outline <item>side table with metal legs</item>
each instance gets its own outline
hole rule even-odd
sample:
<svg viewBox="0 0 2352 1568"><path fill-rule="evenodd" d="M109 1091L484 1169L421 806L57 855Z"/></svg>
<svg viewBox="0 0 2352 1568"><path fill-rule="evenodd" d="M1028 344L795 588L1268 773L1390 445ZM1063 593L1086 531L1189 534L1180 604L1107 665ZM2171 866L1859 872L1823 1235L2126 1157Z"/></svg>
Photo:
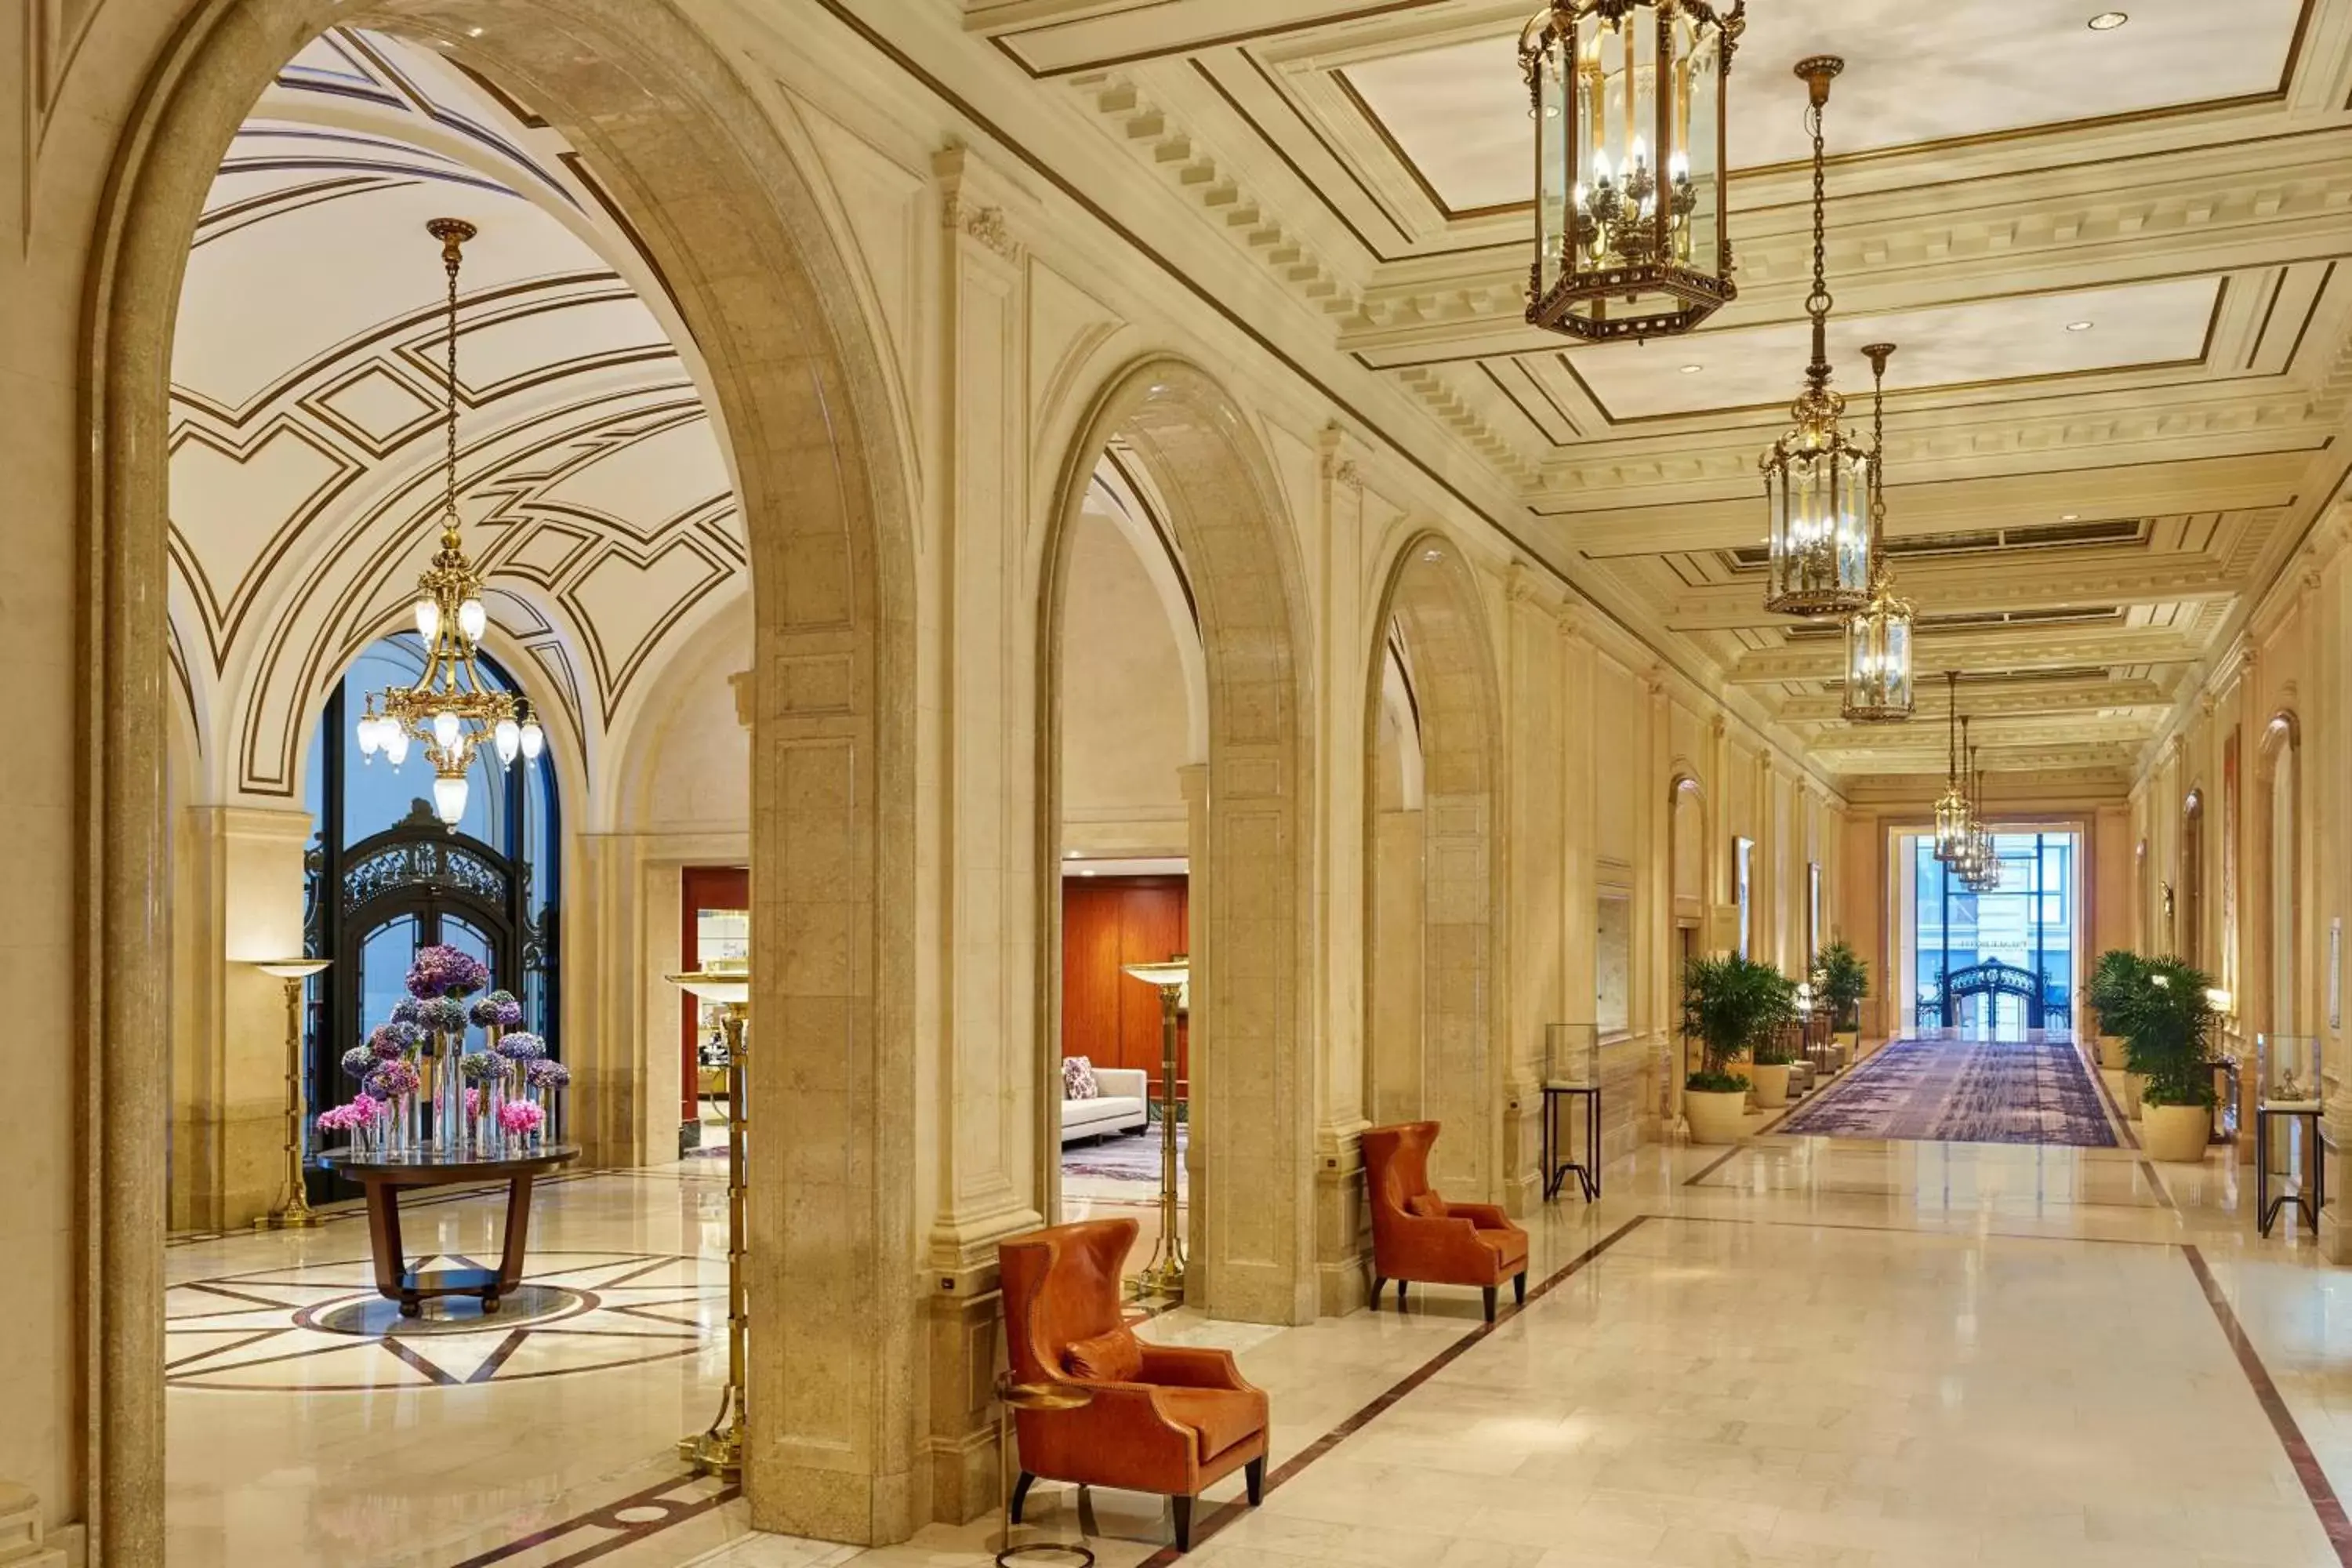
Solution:
<svg viewBox="0 0 2352 1568"><path fill-rule="evenodd" d="M2257 1218L2259 1235L2267 1238L2274 1226L2279 1210L2289 1204L2294 1205L2315 1233L2325 1199L2325 1155L2319 1152L2320 1107L2260 1108L2256 1111ZM2306 1119L2310 1129L2305 1147L2314 1173L2309 1191L2281 1192L2274 1197L2271 1195L2270 1148L2273 1119Z"/></svg>
<svg viewBox="0 0 2352 1568"><path fill-rule="evenodd" d="M1601 1090L1596 1086L1579 1086L1549 1082L1543 1085L1541 1129L1543 1197L1548 1203L1559 1194L1569 1173L1575 1173L1586 1202L1596 1201L1601 1194ZM1583 1101L1585 1142L1582 1161L1569 1158L1576 1152L1571 1131L1557 1127L1559 1100L1577 1097Z"/></svg>
<svg viewBox="0 0 2352 1568"><path fill-rule="evenodd" d="M1016 1543L1014 1531L1023 1529L1019 1518L1030 1478L1024 1470L1017 1486L1013 1481L1012 1458L1014 1450L1013 1412L1076 1409L1092 1402L1091 1390L1069 1384L1023 1384L1015 1381L1009 1370L998 1373L995 1390L999 1407L1000 1489L1003 1502L1002 1532L995 1542L994 1563L1003 1565L1021 1559L1055 1558L1085 1568L1096 1563L1095 1553L1082 1542L1066 1542L1040 1538Z"/></svg>

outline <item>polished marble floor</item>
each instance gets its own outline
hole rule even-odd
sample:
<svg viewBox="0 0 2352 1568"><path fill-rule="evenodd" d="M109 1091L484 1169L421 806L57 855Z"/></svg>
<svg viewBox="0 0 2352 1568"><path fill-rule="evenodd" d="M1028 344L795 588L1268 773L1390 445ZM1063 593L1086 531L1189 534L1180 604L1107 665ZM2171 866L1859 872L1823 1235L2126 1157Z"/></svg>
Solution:
<svg viewBox="0 0 2352 1568"><path fill-rule="evenodd" d="M1230 1346L1274 1400L1274 1479L1262 1510L1209 1510L1190 1560L1208 1568L1297 1568L1344 1563L1533 1568L1759 1564L2276 1568L2352 1562L2336 1489L2352 1489L2352 1274L2326 1267L2293 1223L2257 1241L2236 1165L2155 1166L2129 1143L2114 1150L1815 1140L1778 1135L1761 1116L1736 1150L1656 1145L1611 1167L1601 1204L1564 1197L1532 1220L1535 1289L1526 1309L1485 1328L1475 1291L1416 1290L1412 1308L1283 1329L1209 1321L1181 1309L1144 1326L1149 1336ZM935 1529L876 1552L748 1534L742 1502L679 1475L667 1446L697 1419L720 1370L712 1354L661 1360L656 1338L628 1364L589 1369L557 1321L478 1383L459 1352L419 1348L453 1383L380 1351L374 1394L299 1387L262 1342L177 1367L172 1394L173 1562L562 1565L939 1568L986 1563L990 1525ZM696 1172L587 1176L549 1190L538 1235L553 1268L580 1254L580 1280L662 1287L601 1310L604 1321L715 1323L721 1191ZM306 1237L236 1237L173 1250L173 1280L236 1291L260 1278L313 1279L319 1299L347 1288L361 1236L348 1224ZM1169 1563L1165 1516L1151 1500L1097 1493L1088 1518L1104 1568ZM488 1208L457 1203L444 1212L442 1245L459 1252L487 1246ZM1032 1516L1064 1531L1077 1525L1075 1494L1040 1484ZM256 1322L299 1288L268 1285Z"/></svg>

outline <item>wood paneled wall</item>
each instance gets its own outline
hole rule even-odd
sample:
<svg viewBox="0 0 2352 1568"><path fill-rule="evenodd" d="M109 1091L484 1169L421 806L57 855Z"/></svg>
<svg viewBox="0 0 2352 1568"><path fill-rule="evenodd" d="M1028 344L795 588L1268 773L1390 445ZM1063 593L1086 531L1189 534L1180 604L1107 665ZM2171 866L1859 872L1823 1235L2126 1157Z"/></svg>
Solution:
<svg viewBox="0 0 2352 1568"><path fill-rule="evenodd" d="M1161 1053L1160 1001L1155 989L1122 973L1123 964L1163 962L1188 950L1188 879L1181 876L1121 877L1067 877L1063 880L1063 1048L1065 1056L1087 1056L1097 1066L1142 1068L1150 1074L1156 1092ZM1179 1089L1181 1095L1188 1075L1185 1028L1179 1023Z"/></svg>

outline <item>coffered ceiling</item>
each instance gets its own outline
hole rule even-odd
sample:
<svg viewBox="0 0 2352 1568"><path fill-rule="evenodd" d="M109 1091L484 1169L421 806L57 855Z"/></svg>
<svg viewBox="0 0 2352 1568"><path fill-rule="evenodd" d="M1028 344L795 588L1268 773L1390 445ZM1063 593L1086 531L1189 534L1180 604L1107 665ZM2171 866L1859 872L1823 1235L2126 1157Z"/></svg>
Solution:
<svg viewBox="0 0 2352 1568"><path fill-rule="evenodd" d="M2126 24L2094 31L2095 0L2025 0L1936 7L1889 0L1754 0L1731 79L1732 226L1741 296L1696 334L1642 345L1577 345L1527 327L1528 121L1514 50L1528 0L961 0L966 37L1117 143L1225 241L1254 256L1325 326L1333 353L1392 381L1519 498L1513 531L1631 623L1664 630L1694 665L1754 694L1847 778L1942 772L1942 668L1958 668L1991 767L2123 777L2344 486L2352 299L2352 0L2125 0ZM1839 386L1868 417L1867 341L1897 342L1887 382L1889 516L1900 584L1920 605L1921 718L1910 725L1857 731L1837 720L1838 637L1759 610L1764 511L1755 459L1783 426L1804 364L1811 218L1797 58L1822 51L1846 58L1828 112L1832 355Z"/></svg>
<svg viewBox="0 0 2352 1568"><path fill-rule="evenodd" d="M424 226L435 216L465 216L481 230L466 247L459 311L459 508L507 657L541 702L561 705L591 752L653 669L748 584L732 482L666 297L584 169L554 132L432 54L374 34L334 31L290 61L234 141L209 196L187 265L172 362L172 615L175 663L219 786L252 795L289 794L318 695L364 642L399 626L438 537L447 340L439 247Z"/></svg>

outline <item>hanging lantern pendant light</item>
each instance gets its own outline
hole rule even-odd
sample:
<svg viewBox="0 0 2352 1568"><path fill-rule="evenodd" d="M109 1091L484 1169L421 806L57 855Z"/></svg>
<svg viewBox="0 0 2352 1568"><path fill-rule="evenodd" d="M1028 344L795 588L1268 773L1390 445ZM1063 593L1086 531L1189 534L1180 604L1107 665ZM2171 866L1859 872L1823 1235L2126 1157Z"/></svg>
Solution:
<svg viewBox="0 0 2352 1568"><path fill-rule="evenodd" d="M1873 552L1869 534L1869 501L1877 454L1860 447L1841 426L1845 400L1831 389L1825 324L1834 301L1827 289L1825 265L1825 145L1822 119L1832 79L1843 69L1841 58L1822 55L1800 62L1795 73L1809 85L1807 121L1812 138L1812 287L1805 305L1811 321L1811 356L1803 390L1790 407L1792 426L1759 460L1769 510L1769 583L1764 605L1772 612L1811 616L1849 614L1862 609L1869 599Z"/></svg>
<svg viewBox="0 0 2352 1568"><path fill-rule="evenodd" d="M1874 370L1873 446L1869 502L1871 574L1869 602L1845 622L1846 671L1842 715L1851 722L1880 723L1907 721L1913 714L1915 700L1912 667L1913 605L1894 592L1884 532L1885 505L1883 412L1883 382L1885 366L1896 345L1874 342L1863 349Z"/></svg>
<svg viewBox="0 0 2352 1568"><path fill-rule="evenodd" d="M1535 256L1530 271L1527 320L1534 325L1588 342L1686 333L1736 294L1727 218L1727 79L1745 22L1743 0L1721 10L1708 0L1552 0L1523 29L1518 50L1535 127Z"/></svg>
<svg viewBox="0 0 2352 1568"><path fill-rule="evenodd" d="M1935 858L1948 866L1958 866L1967 843L1970 823L1970 803L1960 781L1957 689L1958 671L1948 669L1948 784L1936 804Z"/></svg>
<svg viewBox="0 0 2352 1568"><path fill-rule="evenodd" d="M487 689L475 663L488 623L480 574L463 552L457 497L457 283L464 243L478 233L475 226L460 218L429 220L426 229L439 242L446 276L446 390L443 505L439 549L420 578L412 614L425 651L425 668L415 684L369 695L354 732L364 763L382 751L394 768L404 763L411 740L422 742L436 775L433 789L436 815L452 829L464 816L468 796L468 773L480 746L488 743L502 764L539 759L544 745L544 731L525 701L508 692Z"/></svg>

